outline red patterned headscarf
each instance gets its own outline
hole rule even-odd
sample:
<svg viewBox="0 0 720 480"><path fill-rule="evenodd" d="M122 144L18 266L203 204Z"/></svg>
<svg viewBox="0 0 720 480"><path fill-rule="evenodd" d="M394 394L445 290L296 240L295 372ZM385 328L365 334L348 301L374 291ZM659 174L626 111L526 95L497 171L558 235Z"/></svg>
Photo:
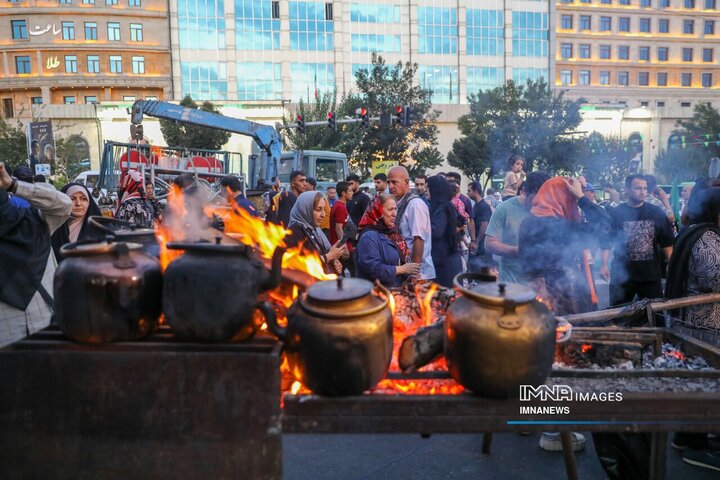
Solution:
<svg viewBox="0 0 720 480"><path fill-rule="evenodd" d="M136 169L130 169L125 171L124 171L121 177L119 188L120 196L120 204L121 204L130 199L137 198L144 198L144 184L142 175Z"/></svg>
<svg viewBox="0 0 720 480"><path fill-rule="evenodd" d="M395 245L399 252L402 263L405 263L410 254L409 250L406 243L398 229L393 225L389 227L383 219L383 211L381 199L376 195L371 203L367 208L358 226L361 235L365 230L375 230L386 235Z"/></svg>

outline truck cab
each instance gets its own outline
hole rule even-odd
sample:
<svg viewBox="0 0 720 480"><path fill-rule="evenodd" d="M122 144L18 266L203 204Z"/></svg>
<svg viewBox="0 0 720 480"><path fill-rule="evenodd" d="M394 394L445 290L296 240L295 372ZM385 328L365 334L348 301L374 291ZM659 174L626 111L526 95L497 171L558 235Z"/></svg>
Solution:
<svg viewBox="0 0 720 480"><path fill-rule="evenodd" d="M345 154L336 152L313 150L298 150L282 153L277 169L267 161L260 161L261 156L251 155L249 164L251 185L256 185L255 179L263 179L266 184L272 184L278 181L285 185L289 185L291 172L295 170L300 170L308 176L314 177L318 183L317 189L323 191L345 179L349 173L347 163L347 158Z"/></svg>

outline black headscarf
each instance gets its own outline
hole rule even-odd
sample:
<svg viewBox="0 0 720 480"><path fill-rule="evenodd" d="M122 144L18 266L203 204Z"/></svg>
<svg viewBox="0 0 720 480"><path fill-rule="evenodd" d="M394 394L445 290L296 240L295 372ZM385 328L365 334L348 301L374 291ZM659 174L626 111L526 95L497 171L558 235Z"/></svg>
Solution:
<svg viewBox="0 0 720 480"><path fill-rule="evenodd" d="M0 263L2 270L0 277L0 301L21 310L25 310L41 283L47 264L48 256L50 252L50 238L47 225L36 208L17 208L9 202L6 190L0 188Z"/></svg>
<svg viewBox="0 0 720 480"><path fill-rule="evenodd" d="M720 187L711 187L698 192L688 206L688 214L691 220L690 226L684 229L676 239L672 255L669 262L665 294L665 298L678 298L686 295L689 264L694 244L709 230L713 231L720 236L720 228L718 228L718 218L720 214Z"/></svg>
<svg viewBox="0 0 720 480"><path fill-rule="evenodd" d="M458 222L458 214L451 202L454 193L450 183L443 177L438 174L427 179L427 183L430 194L430 218L439 213L446 216L447 220L445 232L441 233L449 247L449 252L451 253L457 250L458 242L457 230Z"/></svg>
<svg viewBox="0 0 720 480"><path fill-rule="evenodd" d="M82 221L82 225L78 236L77 241L92 239L102 239L104 236L103 232L99 231L88 224L89 216L101 216L102 213L89 191L84 185L77 183L69 183L62 187L61 192L66 193L71 187L76 186L83 188L86 193L89 200L88 209ZM53 233L51 239L53 251L58 262L62 261L60 250L62 246L70 242L69 231L69 223L70 219L68 219Z"/></svg>

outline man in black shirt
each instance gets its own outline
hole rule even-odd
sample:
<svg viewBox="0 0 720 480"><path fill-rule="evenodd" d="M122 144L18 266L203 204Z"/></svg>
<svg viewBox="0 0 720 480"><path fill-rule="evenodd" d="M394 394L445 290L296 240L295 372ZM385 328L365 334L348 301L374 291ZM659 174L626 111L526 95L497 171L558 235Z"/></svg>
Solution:
<svg viewBox="0 0 720 480"><path fill-rule="evenodd" d="M360 179L358 175L354 174L348 175L346 180L350 185L353 195L351 199L347 203L347 208L351 219L355 225L359 225L361 219L371 200L369 196L362 193L360 189Z"/></svg>
<svg viewBox="0 0 720 480"><path fill-rule="evenodd" d="M475 241L470 244L470 253L477 255L485 255L484 243L485 233L490 219L492 215L492 211L489 205L483 201L482 188L478 182L474 181L468 185L468 197L475 202L472 211L472 216L474 221L475 233Z"/></svg>
<svg viewBox="0 0 720 480"><path fill-rule="evenodd" d="M632 174L625 180L628 201L609 211L612 221L612 234L609 239L604 240L600 273L603 278L610 281L610 305L614 306L632 301L637 293L639 298L662 298L661 280L663 267L663 254L667 260L671 257L674 238L671 224L663 211L659 208L645 202L647 195L647 180L641 174ZM609 248L613 246L614 258L610 269L608 269Z"/></svg>

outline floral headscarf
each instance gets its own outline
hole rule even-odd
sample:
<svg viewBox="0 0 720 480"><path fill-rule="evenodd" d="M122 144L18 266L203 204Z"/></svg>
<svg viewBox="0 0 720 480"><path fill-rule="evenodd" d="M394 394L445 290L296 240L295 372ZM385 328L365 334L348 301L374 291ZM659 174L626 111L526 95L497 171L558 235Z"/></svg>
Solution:
<svg viewBox="0 0 720 480"><path fill-rule="evenodd" d="M382 203L379 196L376 196L366 210L358 226L361 234L368 230L374 230L386 235L393 243L399 252L403 264L410 255L408 247L401 234L394 224L390 228L383 219L383 210Z"/></svg>

